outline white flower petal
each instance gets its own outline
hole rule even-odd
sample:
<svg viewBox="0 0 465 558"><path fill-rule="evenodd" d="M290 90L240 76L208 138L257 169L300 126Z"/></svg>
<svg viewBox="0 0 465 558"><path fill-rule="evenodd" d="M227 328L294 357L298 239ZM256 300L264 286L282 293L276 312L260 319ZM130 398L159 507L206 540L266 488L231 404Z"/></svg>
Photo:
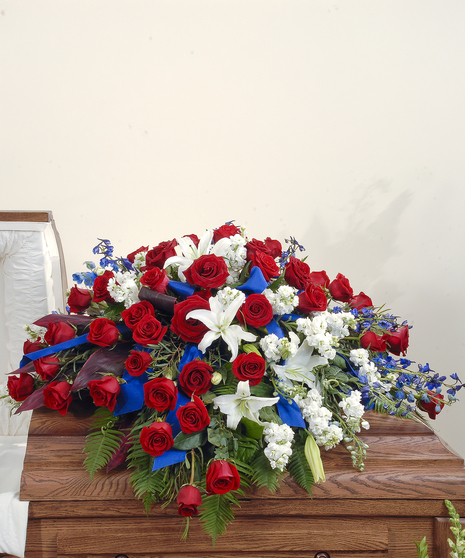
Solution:
<svg viewBox="0 0 465 558"><path fill-rule="evenodd" d="M220 334L212 331L208 331L204 336L200 343L198 345L199 350L203 353L205 353L206 349L218 338L220 337Z"/></svg>
<svg viewBox="0 0 465 558"><path fill-rule="evenodd" d="M207 230L202 236L199 242L198 252L199 256L202 255L209 253L210 248L213 236L213 230Z"/></svg>
<svg viewBox="0 0 465 558"><path fill-rule="evenodd" d="M218 331L217 321L215 321L215 314L208 310L204 309L197 309L193 310L186 315L186 319L195 319L201 321L205 325L211 330Z"/></svg>

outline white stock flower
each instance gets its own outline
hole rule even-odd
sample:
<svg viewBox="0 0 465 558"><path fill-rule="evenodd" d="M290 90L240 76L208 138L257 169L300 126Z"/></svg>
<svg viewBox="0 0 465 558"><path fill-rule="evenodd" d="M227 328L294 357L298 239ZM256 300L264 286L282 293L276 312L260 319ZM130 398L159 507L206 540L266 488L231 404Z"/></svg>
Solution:
<svg viewBox="0 0 465 558"><path fill-rule="evenodd" d="M137 274L133 271L129 272L117 272L113 277L109 279L107 289L111 297L117 302L124 302L125 308L128 308L139 301L138 294L141 286L136 281Z"/></svg>
<svg viewBox="0 0 465 558"><path fill-rule="evenodd" d="M292 313L294 309L298 306L299 302L297 294L297 290L293 287L285 285L281 285L275 292L270 289L266 289L262 292L270 303L272 307L274 315L280 315Z"/></svg>

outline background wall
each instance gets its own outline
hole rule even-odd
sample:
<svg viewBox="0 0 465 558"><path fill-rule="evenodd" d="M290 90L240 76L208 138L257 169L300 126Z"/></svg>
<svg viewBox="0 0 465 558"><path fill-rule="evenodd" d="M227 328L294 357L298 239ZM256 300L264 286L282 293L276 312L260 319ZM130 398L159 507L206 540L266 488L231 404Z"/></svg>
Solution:
<svg viewBox="0 0 465 558"><path fill-rule="evenodd" d="M465 85L465 3L460 0L353 0L346 2L319 0L131 0L82 0L75 2L60 0L0 0L0 170L2 210L52 209L63 242L69 276L82 268L98 238L110 238L122 256L143 244L155 245L178 235L202 232L234 219L257 238L295 236L306 248L311 269L346 274L356 292L363 290L379 305L383 304L413 324L409 357L446 375L456 371L464 379L464 335L462 329L464 276L463 239L465 116L463 96ZM465 456L464 401L444 411L436 422L441 436Z"/></svg>

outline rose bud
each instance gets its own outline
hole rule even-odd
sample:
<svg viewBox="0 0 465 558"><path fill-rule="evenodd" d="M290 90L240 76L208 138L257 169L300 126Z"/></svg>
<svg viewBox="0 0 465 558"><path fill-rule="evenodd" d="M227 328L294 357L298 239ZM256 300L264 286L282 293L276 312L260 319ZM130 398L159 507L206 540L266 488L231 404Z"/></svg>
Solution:
<svg viewBox="0 0 465 558"><path fill-rule="evenodd" d="M239 381L249 381L249 386L254 386L260 383L264 375L266 364L265 359L260 355L253 352L247 354L243 353L239 354L237 358L233 362L232 369L233 373Z"/></svg>
<svg viewBox="0 0 465 558"><path fill-rule="evenodd" d="M31 374L23 373L18 376L8 376L7 386L10 397L16 401L23 401L30 395L34 392L34 380Z"/></svg>
<svg viewBox="0 0 465 558"><path fill-rule="evenodd" d="M155 317L150 315L146 315L137 324L133 332L133 338L135 342L145 346L154 345L159 343L167 331L167 326L162 326L161 322Z"/></svg>
<svg viewBox="0 0 465 558"><path fill-rule="evenodd" d="M285 279L288 284L300 290L304 289L309 282L310 268L308 264L299 259L295 257L291 257L285 266Z"/></svg>
<svg viewBox="0 0 465 558"><path fill-rule="evenodd" d="M409 329L407 325L394 332L387 334L387 341L390 352L396 355L400 355L402 353L405 357L409 342Z"/></svg>
<svg viewBox="0 0 465 558"><path fill-rule="evenodd" d="M114 344L118 341L120 334L113 321L106 318L97 318L91 322L89 326L89 332L87 338L88 341L97 345L104 347L110 346Z"/></svg>
<svg viewBox="0 0 465 558"><path fill-rule="evenodd" d="M25 355L42 349L46 347L46 346L43 342L38 339L34 341L26 340L24 343L23 348L23 352Z"/></svg>
<svg viewBox="0 0 465 558"><path fill-rule="evenodd" d="M149 381L144 384L144 400L147 407L153 408L160 412L163 412L175 409L177 398L177 389L173 381L167 378L161 377Z"/></svg>
<svg viewBox="0 0 465 558"><path fill-rule="evenodd" d="M55 322L49 324L47 331L44 336L45 341L50 345L54 345L59 344L63 342L68 341L74 338L76 334L75 329L66 322Z"/></svg>
<svg viewBox="0 0 465 558"><path fill-rule="evenodd" d="M213 254L205 254L194 260L189 268L183 273L189 283L205 289L218 288L224 285L229 275L229 272L226 263L224 259Z"/></svg>
<svg viewBox="0 0 465 558"><path fill-rule="evenodd" d="M129 375L134 376L140 376L149 368L152 363L152 357L150 353L142 351L131 350L129 355L125 362L125 367Z"/></svg>
<svg viewBox="0 0 465 558"><path fill-rule="evenodd" d="M305 288L303 292L298 295L299 301L298 310L304 313L308 313L316 311L325 311L327 308L327 299L325 293L323 289L320 285L309 283Z"/></svg>
<svg viewBox="0 0 465 558"><path fill-rule="evenodd" d="M223 238L229 238L236 235L241 233L240 228L235 225L231 224L226 224L213 231L213 242L216 243Z"/></svg>
<svg viewBox="0 0 465 558"><path fill-rule="evenodd" d="M118 380L113 376L106 376L101 379L88 382L88 386L90 394L96 406L107 407L111 413L115 408L117 400L117 396L121 389Z"/></svg>
<svg viewBox="0 0 465 558"><path fill-rule="evenodd" d="M267 326L273 318L273 310L271 305L265 295L255 293L248 296L240 308L237 314L237 319L243 324L245 323L252 327L258 327Z"/></svg>
<svg viewBox="0 0 465 558"><path fill-rule="evenodd" d="M186 434L189 434L200 431L207 427L210 423L210 417L206 408L202 400L198 397L194 395L193 400L180 407L176 412L176 416L179 422L182 432Z"/></svg>
<svg viewBox="0 0 465 558"><path fill-rule="evenodd" d="M349 303L350 307L359 310L359 311L363 309L363 308L372 307L373 305L371 298L361 291L360 293L351 299Z"/></svg>
<svg viewBox="0 0 465 558"><path fill-rule="evenodd" d="M153 306L149 302L144 300L138 303L132 305L121 313L121 316L126 326L133 332L137 325L147 314L155 317L155 311Z"/></svg>
<svg viewBox="0 0 465 558"><path fill-rule="evenodd" d="M316 272L311 272L309 275L309 282L323 287L328 288L330 284L330 280L328 276L324 270Z"/></svg>
<svg viewBox="0 0 465 558"><path fill-rule="evenodd" d="M333 298L338 301L343 302L348 302L352 299L353 295L353 291L347 278L343 274L338 273L335 279L330 283L329 288L330 293Z"/></svg>
<svg viewBox="0 0 465 558"><path fill-rule="evenodd" d="M211 463L206 474L206 489L208 493L224 494L232 490L237 490L240 486L240 478L236 467L226 461L220 460L216 460Z"/></svg>
<svg viewBox="0 0 465 558"><path fill-rule="evenodd" d="M360 343L364 349L368 349L379 352L384 352L387 348L386 339L388 335L384 334L382 336L378 335L371 331L366 331L360 339Z"/></svg>
<svg viewBox="0 0 465 558"><path fill-rule="evenodd" d="M35 370L42 380L46 381L52 379L56 375L59 370L61 365L59 357L51 356L47 356L40 358L33 361Z"/></svg>
<svg viewBox="0 0 465 558"><path fill-rule="evenodd" d="M184 365L178 377L178 382L184 393L190 397L195 393L197 395L205 394L210 389L212 381L213 370L211 366L202 360L194 360Z"/></svg>
<svg viewBox="0 0 465 558"><path fill-rule="evenodd" d="M114 271L106 270L103 274L96 277L93 284L93 302L97 303L100 302L106 302L108 303L115 302L111 296L108 290L108 284L110 279L114 277Z"/></svg>
<svg viewBox="0 0 465 558"><path fill-rule="evenodd" d="M139 438L142 448L145 452L154 457L158 457L167 451L175 444L172 435L172 428L167 422L155 422L148 426L143 427Z"/></svg>
<svg viewBox="0 0 465 558"><path fill-rule="evenodd" d="M419 409L428 413L430 419L435 420L437 415L441 411L444 406L444 396L441 394L437 394L432 391L428 391L427 394L430 400L431 401L427 402L421 400L418 404Z"/></svg>
<svg viewBox="0 0 465 558"><path fill-rule="evenodd" d="M68 305L70 309L70 312L77 313L83 312L90 306L92 299L91 292L87 289L82 289L75 286L71 288L70 293L68 299Z"/></svg>
<svg viewBox="0 0 465 558"><path fill-rule="evenodd" d="M200 491L197 487L190 485L184 485L180 490L177 497L177 502L179 505L178 514L186 517L190 517L198 514L198 508L202 502Z"/></svg>
<svg viewBox="0 0 465 558"><path fill-rule="evenodd" d="M71 385L65 381L53 381L44 387L43 391L44 399L44 405L48 408L56 410L62 415L66 415L67 411L72 399L70 396Z"/></svg>

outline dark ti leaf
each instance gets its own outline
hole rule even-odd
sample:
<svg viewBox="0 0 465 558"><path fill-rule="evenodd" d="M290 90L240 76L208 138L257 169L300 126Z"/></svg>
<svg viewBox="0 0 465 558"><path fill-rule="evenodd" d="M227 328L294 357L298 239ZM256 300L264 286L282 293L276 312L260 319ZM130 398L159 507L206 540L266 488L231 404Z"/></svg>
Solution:
<svg viewBox="0 0 465 558"><path fill-rule="evenodd" d="M41 318L34 322L34 324L43 327L47 328L53 323L58 323L63 322L67 323L72 326L74 326L78 329L78 333L82 334L87 325L95 319L89 316L81 315L68 315L54 314L50 314Z"/></svg>
<svg viewBox="0 0 465 558"><path fill-rule="evenodd" d="M106 471L107 473L113 469L117 467L126 461L126 457L131 446L130 441L131 433L132 432L128 431L122 440L119 449L115 452L106 466Z"/></svg>
<svg viewBox="0 0 465 558"><path fill-rule="evenodd" d="M11 374L16 375L14 374L31 373L35 372L35 369L33 361L30 362L21 368L18 369L11 373ZM30 353L31 355L34 353Z"/></svg>
<svg viewBox="0 0 465 558"><path fill-rule="evenodd" d="M42 387L36 390L24 400L20 407L14 412L17 414L20 412L32 410L36 409L44 405L44 401L43 388L46 386L42 386Z"/></svg>
<svg viewBox="0 0 465 558"><path fill-rule="evenodd" d="M102 373L111 373L118 377L122 376L125 368L125 362L132 347L132 343L119 343L113 348L106 347L99 349L90 356L77 375L71 390L76 391L86 387L89 381L102 378Z"/></svg>
<svg viewBox="0 0 465 558"><path fill-rule="evenodd" d="M174 448L179 450L183 450L187 451L204 445L207 440L207 434L206 429L202 430L202 431L190 434L186 434L181 432L175 437L174 442Z"/></svg>

